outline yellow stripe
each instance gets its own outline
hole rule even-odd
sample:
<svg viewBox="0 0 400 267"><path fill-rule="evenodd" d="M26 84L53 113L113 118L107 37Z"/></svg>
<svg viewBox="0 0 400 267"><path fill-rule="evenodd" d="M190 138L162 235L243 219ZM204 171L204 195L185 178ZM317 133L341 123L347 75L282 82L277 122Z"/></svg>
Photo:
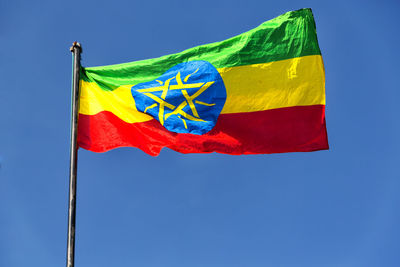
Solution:
<svg viewBox="0 0 400 267"><path fill-rule="evenodd" d="M264 110L295 106L303 106L321 104L325 104L325 78L322 57L318 56L309 56L267 63L228 68L218 69L224 81L227 91L227 100L221 113L234 113L260 111Z"/></svg>
<svg viewBox="0 0 400 267"><path fill-rule="evenodd" d="M152 116L137 111L134 100L131 93L131 85L128 85L119 87L113 91L104 91L95 83L89 83L82 80L80 82L80 100L79 113L89 115L93 115L103 111L110 111L123 120L129 123L147 121L152 119Z"/></svg>
<svg viewBox="0 0 400 267"><path fill-rule="evenodd" d="M325 105L325 78L322 57L318 55L314 55L267 63L258 64L218 69L224 82L227 92L227 99L222 112L223 114L249 112L295 106L304 106L321 104ZM94 83L86 82L81 80L81 90L80 107L79 111L81 114L92 115L96 114L102 111L110 111L126 122L130 123L147 121L153 118L148 115L137 111L134 100L131 94L131 87L134 85L125 85L119 87L113 91L104 91Z"/></svg>

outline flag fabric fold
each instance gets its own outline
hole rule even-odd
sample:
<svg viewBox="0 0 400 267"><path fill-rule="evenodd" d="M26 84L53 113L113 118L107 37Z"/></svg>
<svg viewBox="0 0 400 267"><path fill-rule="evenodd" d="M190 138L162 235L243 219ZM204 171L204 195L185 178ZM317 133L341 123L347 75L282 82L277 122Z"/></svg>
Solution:
<svg viewBox="0 0 400 267"><path fill-rule="evenodd" d="M315 24L311 9L302 9L289 12L262 24L254 29L224 41L198 46L179 53L151 59L115 65L85 68L81 69L79 116L78 127L78 143L79 147L96 152L104 152L114 148L128 146L137 147L151 155L158 155L164 146L182 153L202 153L215 152L231 154L249 154L311 151L328 149L327 135L325 121L325 76L323 63L317 39Z"/></svg>

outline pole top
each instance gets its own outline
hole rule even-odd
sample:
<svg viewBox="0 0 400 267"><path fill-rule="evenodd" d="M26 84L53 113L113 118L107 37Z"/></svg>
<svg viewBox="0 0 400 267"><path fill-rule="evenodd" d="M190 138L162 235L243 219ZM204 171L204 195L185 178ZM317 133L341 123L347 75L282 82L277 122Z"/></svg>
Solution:
<svg viewBox="0 0 400 267"><path fill-rule="evenodd" d="M75 47L79 49L80 51L81 52L82 52L82 48L80 43L76 41L74 42L73 43L71 47L70 46L70 51L73 52L74 52L74 49Z"/></svg>

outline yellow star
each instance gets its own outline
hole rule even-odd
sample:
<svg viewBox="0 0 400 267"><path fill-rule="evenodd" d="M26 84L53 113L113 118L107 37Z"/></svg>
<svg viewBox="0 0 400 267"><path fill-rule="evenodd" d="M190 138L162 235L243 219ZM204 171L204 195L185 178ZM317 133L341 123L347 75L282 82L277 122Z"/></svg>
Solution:
<svg viewBox="0 0 400 267"><path fill-rule="evenodd" d="M166 121L171 115L177 115L183 122L186 129L187 129L187 125L185 120L181 116L187 119L194 121L199 121L206 122L200 118L200 117L194 103L207 106L212 106L216 103L210 104L200 101L195 100L196 98L212 85L215 81L200 83L186 83L190 76L198 71L198 68L196 71L188 75L184 79L185 84L182 81L180 72L178 72L176 76L167 79L164 84L162 81L156 80L161 85L155 87L136 90L157 102L143 110L145 114L149 108L150 109L156 107L158 102L159 106L159 110L158 117L160 123L164 126L164 116ZM180 89L185 99L185 100L176 107L165 100L168 90L177 90ZM188 104L193 114L193 116L182 110ZM190 96L186 89L192 89L194 88L199 88L194 94ZM176 85L170 85L170 82L175 78L177 83ZM155 92L161 92L161 98L153 94ZM172 112L165 114L165 108L172 110Z"/></svg>

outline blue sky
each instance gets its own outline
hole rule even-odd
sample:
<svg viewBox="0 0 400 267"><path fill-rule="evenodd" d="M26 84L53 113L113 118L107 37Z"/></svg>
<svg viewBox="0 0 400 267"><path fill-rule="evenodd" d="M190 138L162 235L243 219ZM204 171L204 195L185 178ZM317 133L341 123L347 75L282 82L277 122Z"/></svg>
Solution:
<svg viewBox="0 0 400 267"><path fill-rule="evenodd" d="M66 256L71 65L70 44L76 40L83 44L82 65L87 66L107 65L155 57L184 50L197 45L223 40L251 29L264 22L288 11L306 7L313 9L326 70L327 122L330 150L317 152L243 156L212 154L183 155L166 149L157 157L151 157L135 148L121 148L102 154L79 150L76 266L154 266L173 267L185 266L284 267L311 266L394 267L400 265L400 199L399 142L400 124L398 107L399 91L399 19L400 3L396 1L231 1L204 0L200 1L116 1L0 1L0 8L0 113L0 266L64 266Z"/></svg>

